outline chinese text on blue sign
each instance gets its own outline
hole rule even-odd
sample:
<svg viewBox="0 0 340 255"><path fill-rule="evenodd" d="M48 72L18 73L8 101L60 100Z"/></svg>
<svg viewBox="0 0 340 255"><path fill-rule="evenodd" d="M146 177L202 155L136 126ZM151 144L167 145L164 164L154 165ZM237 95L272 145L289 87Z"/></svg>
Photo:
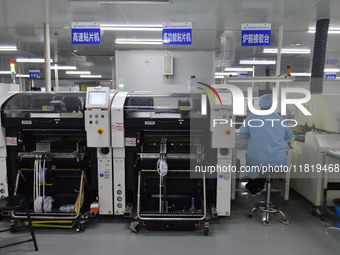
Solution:
<svg viewBox="0 0 340 255"><path fill-rule="evenodd" d="M101 40L100 25L95 23L89 23L83 22L85 23L72 23L72 44L100 44Z"/></svg>
<svg viewBox="0 0 340 255"><path fill-rule="evenodd" d="M163 45L191 45L192 43L192 33L191 22L174 22L170 23L167 23L163 25L162 39L163 39Z"/></svg>
<svg viewBox="0 0 340 255"><path fill-rule="evenodd" d="M40 70L29 70L29 75L31 79L36 78L40 78Z"/></svg>
<svg viewBox="0 0 340 255"><path fill-rule="evenodd" d="M260 24L254 23L256 24L242 24L242 39L241 37L242 42L242 46L270 46L271 28L271 24Z"/></svg>
<svg viewBox="0 0 340 255"><path fill-rule="evenodd" d="M326 80L335 80L336 78L336 74L326 74L326 78L325 76Z"/></svg>

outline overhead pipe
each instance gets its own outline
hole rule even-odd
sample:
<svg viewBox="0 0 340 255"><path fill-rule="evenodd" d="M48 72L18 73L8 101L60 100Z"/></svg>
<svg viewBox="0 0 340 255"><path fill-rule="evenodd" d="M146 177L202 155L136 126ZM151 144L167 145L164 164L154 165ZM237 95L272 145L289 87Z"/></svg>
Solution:
<svg viewBox="0 0 340 255"><path fill-rule="evenodd" d="M314 43L313 57L312 66L311 77L310 92L313 94L322 94L323 90L323 81L325 61L326 55L327 43L329 23L331 21L328 19L319 19L316 24L316 27Z"/></svg>

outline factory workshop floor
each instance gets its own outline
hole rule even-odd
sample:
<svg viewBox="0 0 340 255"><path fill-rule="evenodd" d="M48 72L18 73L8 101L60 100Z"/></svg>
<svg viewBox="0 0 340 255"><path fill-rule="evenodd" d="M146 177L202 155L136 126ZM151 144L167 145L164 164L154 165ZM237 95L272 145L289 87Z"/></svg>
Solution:
<svg viewBox="0 0 340 255"><path fill-rule="evenodd" d="M187 255L210 254L255 255L259 254L270 255L302 255L339 254L340 248L340 230L331 230L325 231L327 227L334 226L334 222L327 218L325 222L320 221L318 217L312 216L312 206L295 193L291 192L289 203L281 206L291 224L287 225L282 225L276 217L271 217L271 226L263 226L260 222L260 216L256 215L251 219L247 217L248 210L259 199L244 195L239 195L232 205L232 216L218 219L211 221L211 232L205 237L202 230L190 231L158 231L141 228L137 234L130 231L128 227L130 220L117 217L98 217L92 220L87 224L84 232L78 232L74 229L48 229L36 228L36 235L39 248L38 252L34 251L32 242L2 249L0 253L8 255L35 254L51 255L70 254L74 255L81 254L91 254L103 255L107 254L124 255L140 254L145 255L161 254L166 255L183 254ZM14 234L10 232L0 233L0 244L21 240L29 236L27 231L20 231ZM9 224L8 219L4 218L0 222L0 228L6 228ZM275 201L283 201L278 196L274 196Z"/></svg>

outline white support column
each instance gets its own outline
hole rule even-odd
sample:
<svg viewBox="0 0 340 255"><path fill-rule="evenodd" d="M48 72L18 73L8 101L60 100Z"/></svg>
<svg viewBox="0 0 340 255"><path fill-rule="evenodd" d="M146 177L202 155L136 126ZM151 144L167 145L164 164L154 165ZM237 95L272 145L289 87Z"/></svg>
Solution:
<svg viewBox="0 0 340 255"><path fill-rule="evenodd" d="M281 26L279 27L278 38L278 49L276 65L276 77L280 76L281 68L281 53L282 49L283 33L283 26ZM278 102L280 102L280 82L278 81L277 80L276 85L277 91L279 92L278 95Z"/></svg>
<svg viewBox="0 0 340 255"><path fill-rule="evenodd" d="M58 33L55 33L55 37L54 54L54 59L55 71L54 69L55 77L55 91L59 91L59 86L58 69Z"/></svg>
<svg viewBox="0 0 340 255"><path fill-rule="evenodd" d="M45 22L44 25L44 39L45 65L45 84L46 92L51 92L51 73L50 60L51 62L50 53L50 39L49 24Z"/></svg>
<svg viewBox="0 0 340 255"><path fill-rule="evenodd" d="M112 80L111 89L117 89L115 79L116 81L115 72L115 56L112 56L111 59L111 64L112 74L112 78L111 78Z"/></svg>

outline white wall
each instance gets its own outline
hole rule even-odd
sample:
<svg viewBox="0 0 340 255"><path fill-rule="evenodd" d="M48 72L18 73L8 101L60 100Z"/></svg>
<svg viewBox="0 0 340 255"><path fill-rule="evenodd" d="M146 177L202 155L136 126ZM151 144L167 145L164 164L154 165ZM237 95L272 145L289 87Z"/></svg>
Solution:
<svg viewBox="0 0 340 255"><path fill-rule="evenodd" d="M174 75L167 79L162 75L162 58L166 51L161 51L116 51L116 81L118 85L119 79L123 79L125 87L124 91L140 91L163 92L188 92L188 85L191 75L195 75L198 78L206 78L205 82L213 81L214 73L214 51L192 51L188 52L182 51L169 51L174 59Z"/></svg>

